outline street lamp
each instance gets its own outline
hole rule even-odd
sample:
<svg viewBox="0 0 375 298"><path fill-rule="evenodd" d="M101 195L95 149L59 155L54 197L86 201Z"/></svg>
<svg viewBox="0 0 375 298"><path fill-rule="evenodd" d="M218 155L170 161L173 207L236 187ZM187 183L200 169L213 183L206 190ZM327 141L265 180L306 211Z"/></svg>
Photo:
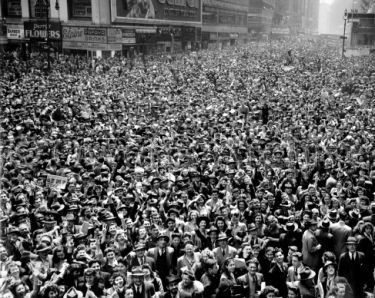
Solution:
<svg viewBox="0 0 375 298"><path fill-rule="evenodd" d="M48 70L49 73L50 71L51 66L50 53L50 40L49 36L50 28L49 29L50 21L49 15L50 5L50 0L45 0L46 14L46 34L47 52ZM55 9L58 10L60 9L58 0L56 0L55 5Z"/></svg>
<svg viewBox="0 0 375 298"><path fill-rule="evenodd" d="M344 58L345 48L345 41L347 37L346 36L346 26L348 18L347 9L345 9L344 14L344 32L342 37L343 41L342 48L342 58Z"/></svg>

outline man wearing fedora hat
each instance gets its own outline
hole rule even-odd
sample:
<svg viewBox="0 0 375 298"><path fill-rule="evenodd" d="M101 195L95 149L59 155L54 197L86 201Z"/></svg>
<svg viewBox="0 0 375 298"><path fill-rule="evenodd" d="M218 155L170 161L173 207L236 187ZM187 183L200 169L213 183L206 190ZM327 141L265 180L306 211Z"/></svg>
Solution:
<svg viewBox="0 0 375 298"><path fill-rule="evenodd" d="M219 244L219 247L216 247L213 251L215 257L220 267L221 267L224 262L227 258L232 258L236 256L237 252L237 250L233 247L229 245L228 244L228 236L224 233L219 234L219 235L217 240Z"/></svg>
<svg viewBox="0 0 375 298"><path fill-rule="evenodd" d="M302 233L298 226L299 225L295 222L287 222L284 227L285 233L281 233L279 239L279 246L282 248L284 255L287 255L288 249L291 246L295 246L299 248L300 249L301 247Z"/></svg>
<svg viewBox="0 0 375 298"><path fill-rule="evenodd" d="M301 295L301 298L315 298L316 296L316 289L314 279L316 275L316 273L310 268L306 266L300 271L299 278L300 276L299 281L296 282L298 286L299 291Z"/></svg>
<svg viewBox="0 0 375 298"><path fill-rule="evenodd" d="M334 249L334 245L333 236L329 231L331 223L328 219L323 219L320 223L318 228L315 233L316 237L318 241L322 246L322 252L327 251L333 251Z"/></svg>
<svg viewBox="0 0 375 298"><path fill-rule="evenodd" d="M363 275L365 267L365 262L364 264L365 257L362 252L357 251L357 239L351 236L346 240L347 252L342 253L339 259L338 271L338 275L346 278L353 290L354 296L360 298L365 296L363 290L364 288L365 278Z"/></svg>
<svg viewBox="0 0 375 298"><path fill-rule="evenodd" d="M152 283L150 283L144 280L144 273L141 267L134 267L131 272L131 279L132 281L131 286L133 290L134 296L134 298L149 298L153 297L155 293L155 289Z"/></svg>
<svg viewBox="0 0 375 298"><path fill-rule="evenodd" d="M155 263L155 268L159 275L162 280L164 287L166 284L166 277L172 273L173 257L174 251L172 247L168 246L169 241L169 237L162 233L157 238L157 246L148 250L147 256L153 258Z"/></svg>
<svg viewBox="0 0 375 298"><path fill-rule="evenodd" d="M149 264L154 271L155 269L155 262L153 258L145 255L146 248L144 244L140 243L136 244L132 252L130 252L127 256L127 262L129 270L130 270L134 267L142 266L144 264Z"/></svg>
<svg viewBox="0 0 375 298"><path fill-rule="evenodd" d="M311 219L313 220L308 220L305 225L307 229L304 233L302 239L302 245L303 261L306 265L311 267L311 268L316 270L318 267L320 259L320 255L322 246L318 241L315 235L315 233L317 229L317 224L318 224L315 220Z"/></svg>

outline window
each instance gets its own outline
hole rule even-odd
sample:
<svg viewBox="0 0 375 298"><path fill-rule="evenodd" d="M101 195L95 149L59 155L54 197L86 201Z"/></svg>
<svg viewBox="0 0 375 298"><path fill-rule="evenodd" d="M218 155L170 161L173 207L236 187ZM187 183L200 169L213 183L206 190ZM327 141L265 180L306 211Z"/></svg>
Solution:
<svg viewBox="0 0 375 298"><path fill-rule="evenodd" d="M84 19L91 19L92 15L92 9L91 0L68 0L69 14L69 18Z"/></svg>
<svg viewBox="0 0 375 298"><path fill-rule="evenodd" d="M38 18L42 19L46 18L47 11L49 14L48 5L48 1L52 1L50 0L29 0L31 16L33 18Z"/></svg>
<svg viewBox="0 0 375 298"><path fill-rule="evenodd" d="M4 15L7 17L22 17L21 0L6 0L2 1Z"/></svg>

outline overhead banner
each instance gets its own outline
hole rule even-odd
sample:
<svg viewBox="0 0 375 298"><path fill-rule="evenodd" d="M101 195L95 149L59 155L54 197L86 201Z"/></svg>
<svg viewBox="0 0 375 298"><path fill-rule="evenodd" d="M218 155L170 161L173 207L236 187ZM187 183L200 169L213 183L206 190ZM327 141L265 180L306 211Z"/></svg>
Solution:
<svg viewBox="0 0 375 298"><path fill-rule="evenodd" d="M27 21L29 22L24 22L24 26L25 38L29 38L31 40L36 40L45 41L47 37L46 22L44 21ZM61 39L61 24L57 22L50 22L49 25L49 39L52 41L60 41Z"/></svg>
<svg viewBox="0 0 375 298"><path fill-rule="evenodd" d="M7 27L7 38L10 39L15 40L19 40L24 38L24 27L23 25L13 24L8 24Z"/></svg>
<svg viewBox="0 0 375 298"><path fill-rule="evenodd" d="M136 19L143 20L149 20L152 24L152 20L164 20L187 22L201 22L201 0L145 0L141 1L129 0L112 0L112 3L115 4L114 10L112 10L115 14L115 19L120 17L119 21L128 19L132 21Z"/></svg>

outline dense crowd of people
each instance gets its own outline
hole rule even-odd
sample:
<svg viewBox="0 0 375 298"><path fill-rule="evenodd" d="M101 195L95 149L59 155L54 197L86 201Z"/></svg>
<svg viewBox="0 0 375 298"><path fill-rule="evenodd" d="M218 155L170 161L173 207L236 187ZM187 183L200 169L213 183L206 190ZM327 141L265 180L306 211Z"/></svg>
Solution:
<svg viewBox="0 0 375 298"><path fill-rule="evenodd" d="M375 156L374 140L375 130L374 106L375 66L374 56L340 59L336 50L316 41L306 39L255 43L214 51L203 51L171 56L95 59L61 55L53 61L51 71L46 71L42 56L23 60L16 52L0 58L1 158L0 222L1 228L0 261L0 296L8 298L61 297L194 298L289 297L353 298L374 297Z"/></svg>

